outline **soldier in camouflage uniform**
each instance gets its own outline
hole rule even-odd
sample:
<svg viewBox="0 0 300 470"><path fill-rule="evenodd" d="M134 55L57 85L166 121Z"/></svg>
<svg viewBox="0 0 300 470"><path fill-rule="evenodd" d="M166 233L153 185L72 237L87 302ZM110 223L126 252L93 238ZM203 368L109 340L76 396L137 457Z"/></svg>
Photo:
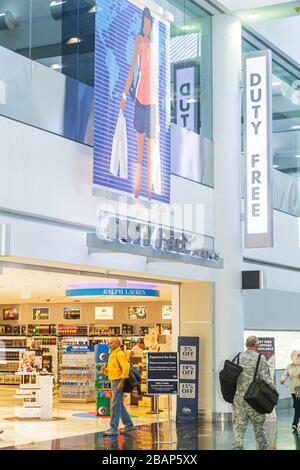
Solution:
<svg viewBox="0 0 300 470"><path fill-rule="evenodd" d="M265 429L265 415L257 413L244 399L245 394L249 386L253 379L259 355L257 351L259 343L258 337L252 336L246 339L247 351L240 354L239 364L243 368L243 372L238 376L237 389L233 404L233 449L238 450L242 450L244 445L244 437L249 419L253 426L257 444L260 450L268 449L269 447ZM261 356L259 368L257 375L273 388L276 389L271 378L268 365L264 356Z"/></svg>

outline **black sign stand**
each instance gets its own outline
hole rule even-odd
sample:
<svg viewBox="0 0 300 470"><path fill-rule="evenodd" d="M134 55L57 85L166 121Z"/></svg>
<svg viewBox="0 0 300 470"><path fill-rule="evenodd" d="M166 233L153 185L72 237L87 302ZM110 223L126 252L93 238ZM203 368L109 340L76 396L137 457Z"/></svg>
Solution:
<svg viewBox="0 0 300 470"><path fill-rule="evenodd" d="M149 411L145 413L148 414L156 414L157 412L157 396L155 395L151 395L151 410L149 410ZM159 412L161 412L164 410L159 410Z"/></svg>

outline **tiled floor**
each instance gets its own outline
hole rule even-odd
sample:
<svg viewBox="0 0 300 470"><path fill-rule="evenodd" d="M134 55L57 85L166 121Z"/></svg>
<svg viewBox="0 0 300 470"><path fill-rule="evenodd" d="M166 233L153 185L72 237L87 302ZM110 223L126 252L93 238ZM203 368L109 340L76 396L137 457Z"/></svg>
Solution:
<svg viewBox="0 0 300 470"><path fill-rule="evenodd" d="M56 404L54 410L53 416L60 418L59 420L49 421L32 420L28 421L22 420L15 420L14 415L14 405L11 403L0 407L0 429L4 429L4 433L0 435L0 448L10 447L29 446L41 443L39 448L44 448L50 444L44 444L44 441L52 441L56 439L62 439L77 436L93 435L109 428L109 418L96 417L94 414L95 404ZM130 412L137 426L148 425L156 420L152 415L146 415L147 408L145 410L131 406ZM166 420L166 413L161 413L161 421Z"/></svg>
<svg viewBox="0 0 300 470"><path fill-rule="evenodd" d="M57 409L55 415L67 418L63 421L51 422L22 423L3 421L3 412L0 408L1 425L5 428L5 433L0 436L0 445L2 449L35 450L48 450L52 449L59 450L85 450L89 449L106 450L122 450L178 449L182 450L209 449L227 450L231 448L232 428L231 424L213 424L209 422L200 422L196 425L186 424L177 425L172 422L172 438L176 440L176 444L157 444L157 426L153 417L140 416L133 419L138 428L131 436L119 436L113 439L103 437L102 430L107 428L107 420L100 418L74 417L74 410L65 408ZM278 450L300 450L300 436L295 436L291 431L291 423L292 411L279 411L277 417L277 421L267 423L267 429L270 439ZM255 449L255 441L252 429L249 427L246 434L245 449ZM160 426L160 439L164 441L168 440L168 429L166 420L162 416L162 422Z"/></svg>

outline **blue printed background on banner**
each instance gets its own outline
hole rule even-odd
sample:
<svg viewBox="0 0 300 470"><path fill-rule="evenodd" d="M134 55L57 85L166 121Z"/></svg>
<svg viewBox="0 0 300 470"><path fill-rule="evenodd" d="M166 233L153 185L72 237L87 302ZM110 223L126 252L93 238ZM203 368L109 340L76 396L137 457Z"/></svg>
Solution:
<svg viewBox="0 0 300 470"><path fill-rule="evenodd" d="M126 122L128 146L128 179L116 177L110 173L110 161L114 134L116 127L120 106L120 102L128 74L134 49L134 42L141 29L142 10L129 0L113 0L109 1L97 0L95 59L95 98L94 121L94 159L93 180L94 184L122 191L133 194L133 189L137 160L137 153L136 132L133 126L135 102L127 95L126 106L124 115ZM169 97L170 69L168 57L170 37L169 28L163 21L159 21L159 90L160 112L160 150L161 172L161 195L153 193L152 198L158 201L169 203L170 199L170 128ZM147 196L147 153L145 147L143 162L141 196ZM133 83L137 81L137 67Z"/></svg>

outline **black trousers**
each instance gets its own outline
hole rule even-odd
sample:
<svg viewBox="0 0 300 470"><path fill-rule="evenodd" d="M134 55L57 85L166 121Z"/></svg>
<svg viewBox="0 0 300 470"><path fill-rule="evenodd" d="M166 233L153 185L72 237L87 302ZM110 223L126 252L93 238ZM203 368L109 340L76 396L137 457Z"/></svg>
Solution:
<svg viewBox="0 0 300 470"><path fill-rule="evenodd" d="M295 409L293 424L294 425L298 425L300 418L300 398L296 398L296 395L294 394L292 394L293 402L293 406Z"/></svg>

